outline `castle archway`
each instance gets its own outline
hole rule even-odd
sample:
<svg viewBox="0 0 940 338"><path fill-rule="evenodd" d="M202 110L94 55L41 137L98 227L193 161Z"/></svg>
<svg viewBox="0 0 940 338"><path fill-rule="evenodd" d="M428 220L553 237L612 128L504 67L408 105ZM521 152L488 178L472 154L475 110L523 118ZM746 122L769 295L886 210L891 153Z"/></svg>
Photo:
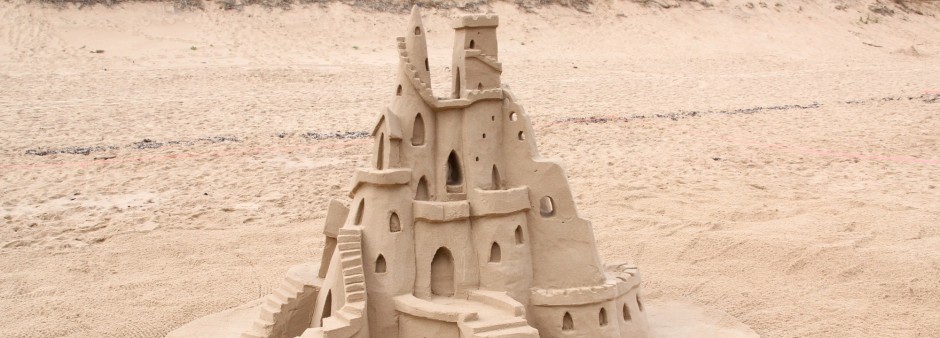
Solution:
<svg viewBox="0 0 940 338"><path fill-rule="evenodd" d="M455 292L455 280L454 259L449 249L442 247L437 250L431 262L431 292L435 295L451 297Z"/></svg>

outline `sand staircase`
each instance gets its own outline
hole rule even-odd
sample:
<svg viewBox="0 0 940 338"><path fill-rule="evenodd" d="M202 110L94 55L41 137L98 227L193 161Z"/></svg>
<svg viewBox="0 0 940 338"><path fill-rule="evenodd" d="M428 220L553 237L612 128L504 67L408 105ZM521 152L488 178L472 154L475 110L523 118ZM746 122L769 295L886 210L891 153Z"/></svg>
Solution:
<svg viewBox="0 0 940 338"><path fill-rule="evenodd" d="M476 311L477 316L468 316L463 320L458 322L458 327L464 336L478 338L515 338L538 337L537 330L528 325L525 316L525 307L521 304L502 292L479 290L471 290L469 294L468 300L481 310Z"/></svg>
<svg viewBox="0 0 940 338"><path fill-rule="evenodd" d="M290 307L295 307L298 305L293 303L305 292L311 291L305 289L306 284L289 273L280 286L262 302L260 309L259 317L252 323L252 327L246 332L242 334L242 338L265 338L269 337L276 324L286 324L284 323L279 323L279 315Z"/></svg>
<svg viewBox="0 0 940 338"><path fill-rule="evenodd" d="M467 57L473 57L479 60L488 66L492 68L497 71L502 71L502 65L499 61L498 62L494 56L488 55L484 53L480 50L474 49L464 51Z"/></svg>
<svg viewBox="0 0 940 338"><path fill-rule="evenodd" d="M343 274L343 282L345 297L344 305L337 311L333 312L331 316L324 319L322 329L323 337L353 337L358 335L367 336L361 332L364 321L366 294L361 247L361 230L357 227L339 229L337 240L337 250L340 256Z"/></svg>

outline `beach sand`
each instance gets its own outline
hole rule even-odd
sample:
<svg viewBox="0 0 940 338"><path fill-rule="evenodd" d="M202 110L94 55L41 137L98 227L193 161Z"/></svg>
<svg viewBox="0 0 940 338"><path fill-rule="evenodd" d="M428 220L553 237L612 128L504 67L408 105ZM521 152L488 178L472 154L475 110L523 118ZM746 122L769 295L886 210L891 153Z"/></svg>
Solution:
<svg viewBox="0 0 940 338"><path fill-rule="evenodd" d="M646 7L636 3L607 3L593 6L590 13L552 6L524 11L511 4L497 3L503 78L532 118L541 155L563 160L582 217L592 220L601 257L607 262L632 261L643 271L645 297L652 305L678 298L732 316L764 337L939 337L940 329L940 18L899 11L890 16L871 13L866 2L801 1L773 3L730 1L708 7L686 1L678 8ZM298 6L286 11L255 6L237 10L178 11L163 2L60 8L33 3L1 2L0 11L0 251L0 337L158 337L194 319L252 301L271 292L291 266L320 258L327 201L345 198L354 168L368 166L372 140L362 137L394 92L395 38L408 16L334 4ZM457 11L425 10L435 93L448 93L452 31L447 18Z"/></svg>

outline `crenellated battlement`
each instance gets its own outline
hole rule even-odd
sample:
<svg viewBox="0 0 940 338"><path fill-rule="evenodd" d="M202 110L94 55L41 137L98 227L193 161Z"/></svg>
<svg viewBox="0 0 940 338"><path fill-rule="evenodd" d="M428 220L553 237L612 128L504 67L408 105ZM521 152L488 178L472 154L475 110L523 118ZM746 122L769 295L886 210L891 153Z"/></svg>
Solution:
<svg viewBox="0 0 940 338"><path fill-rule="evenodd" d="M457 29L468 28L497 27L499 23L498 16L494 14L476 14L474 15L467 15L456 18L452 22L452 28Z"/></svg>

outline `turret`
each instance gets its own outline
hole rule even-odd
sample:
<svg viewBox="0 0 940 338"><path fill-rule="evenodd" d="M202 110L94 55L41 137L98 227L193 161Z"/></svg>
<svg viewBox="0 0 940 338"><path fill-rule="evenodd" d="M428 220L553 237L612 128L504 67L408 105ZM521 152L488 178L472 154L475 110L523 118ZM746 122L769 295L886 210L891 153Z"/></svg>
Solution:
<svg viewBox="0 0 940 338"><path fill-rule="evenodd" d="M453 89L452 94L454 98L465 98L468 91L481 91L500 87L501 64L498 62L496 30L498 23L498 17L494 15L470 15L454 19L453 26L455 33L455 40L452 71L453 71Z"/></svg>

